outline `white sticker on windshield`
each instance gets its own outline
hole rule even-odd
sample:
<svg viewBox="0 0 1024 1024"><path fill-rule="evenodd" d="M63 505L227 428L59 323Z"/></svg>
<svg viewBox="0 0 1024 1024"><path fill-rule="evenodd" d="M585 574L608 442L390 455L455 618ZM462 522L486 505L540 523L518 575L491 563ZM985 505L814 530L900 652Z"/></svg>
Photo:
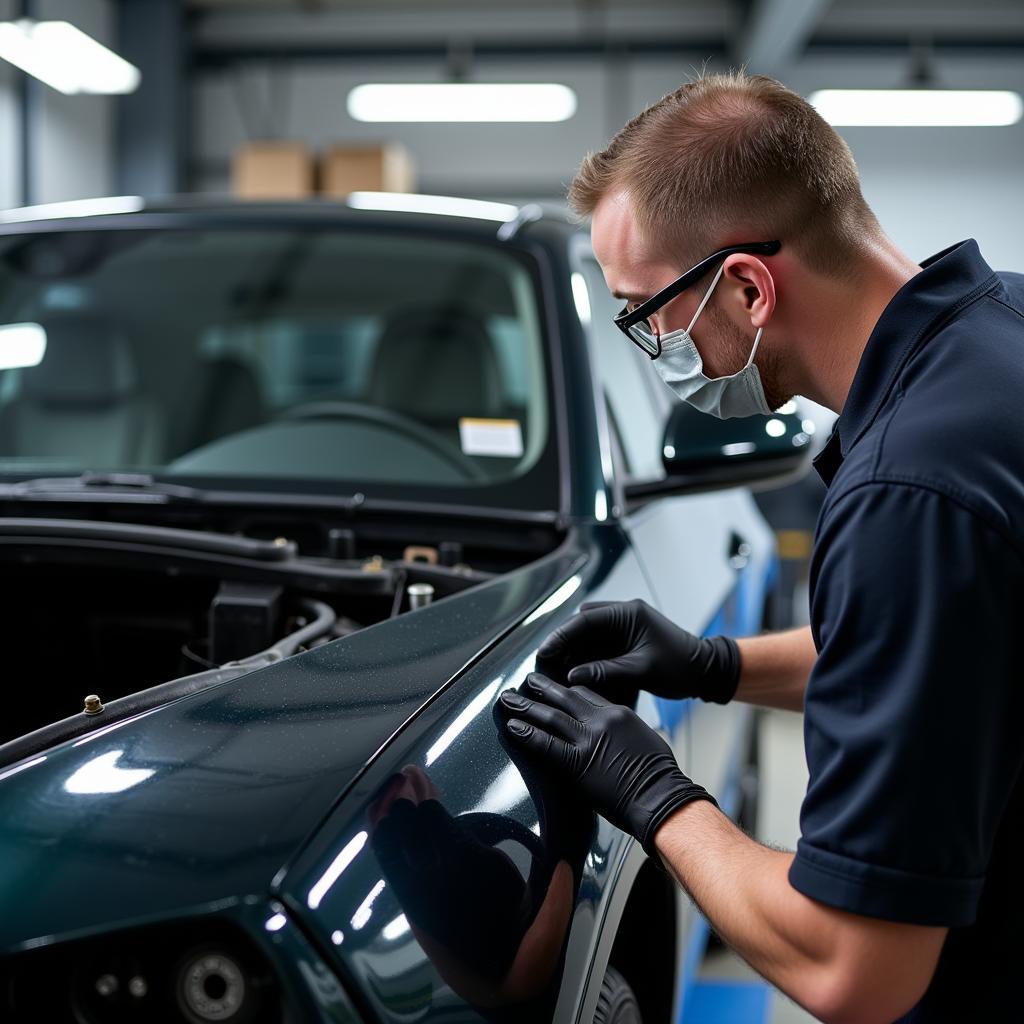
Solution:
<svg viewBox="0 0 1024 1024"><path fill-rule="evenodd" d="M464 417L459 420L460 441L462 450L466 455L475 455L517 458L523 456L523 447L521 427L518 420L508 419L470 418Z"/></svg>

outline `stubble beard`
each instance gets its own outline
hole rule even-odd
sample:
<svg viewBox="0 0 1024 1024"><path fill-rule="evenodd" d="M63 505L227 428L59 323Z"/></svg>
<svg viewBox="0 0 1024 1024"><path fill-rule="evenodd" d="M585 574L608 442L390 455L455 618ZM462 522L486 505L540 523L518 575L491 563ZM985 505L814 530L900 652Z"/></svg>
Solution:
<svg viewBox="0 0 1024 1024"><path fill-rule="evenodd" d="M721 310L710 308L709 327L718 343L714 362L710 362L701 351L705 374L712 378L738 372L745 366L754 343L754 334L739 330ZM765 346L766 339L763 334L754 361L758 370L767 406L774 411L779 408L795 396L782 383L781 365L778 353ZM699 351L701 347L699 340L695 339Z"/></svg>

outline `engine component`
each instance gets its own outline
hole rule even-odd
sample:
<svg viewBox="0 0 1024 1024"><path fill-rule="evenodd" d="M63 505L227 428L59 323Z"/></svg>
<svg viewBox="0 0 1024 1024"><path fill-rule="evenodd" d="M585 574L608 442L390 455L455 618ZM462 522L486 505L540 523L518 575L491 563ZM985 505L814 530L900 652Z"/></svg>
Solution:
<svg viewBox="0 0 1024 1024"><path fill-rule="evenodd" d="M423 562L432 565L438 564L439 556L438 550L433 547L421 545L409 545L404 548L402 556L402 561L407 562Z"/></svg>
<svg viewBox="0 0 1024 1024"><path fill-rule="evenodd" d="M233 958L218 950L206 950L188 957L179 973L178 994L180 1005L191 1024L204 1024L211 1021L229 1021L238 1019L246 1005L246 986L243 971Z"/></svg>
<svg viewBox="0 0 1024 1024"><path fill-rule="evenodd" d="M301 602L304 611L312 617L312 621L279 640L271 647L249 658L240 659L239 664L252 664L264 658L268 663L294 654L304 645L328 632L337 620L337 615L331 607L323 602L310 599L306 599Z"/></svg>
<svg viewBox="0 0 1024 1024"><path fill-rule="evenodd" d="M215 666L241 659L268 648L279 634L282 594L282 587L274 585L222 582L212 601L209 613L209 659Z"/></svg>
<svg viewBox="0 0 1024 1024"><path fill-rule="evenodd" d="M415 610L427 606L432 602L434 594L434 587L428 583L414 583L409 585L406 591L409 599L409 604L410 610Z"/></svg>
<svg viewBox="0 0 1024 1024"><path fill-rule="evenodd" d="M309 599L301 602L304 611L313 617L309 623L256 654L227 663L220 667L171 680L111 701L104 707L106 721L114 722L169 701L291 656L301 647L329 633L337 619L337 614L325 603ZM0 764L13 763L32 753L79 735L88 730L82 728L83 717L77 715L50 724L0 746Z"/></svg>
<svg viewBox="0 0 1024 1024"><path fill-rule="evenodd" d="M85 697L83 710L86 715L95 715L103 712L104 706L99 696L92 694Z"/></svg>
<svg viewBox="0 0 1024 1024"><path fill-rule="evenodd" d="M328 554L331 559L350 560L355 559L355 532L348 528L330 528L328 535Z"/></svg>
<svg viewBox="0 0 1024 1024"><path fill-rule="evenodd" d="M451 567L461 562L463 558L463 546L461 542L457 541L446 540L441 542L439 546L439 561L442 566Z"/></svg>

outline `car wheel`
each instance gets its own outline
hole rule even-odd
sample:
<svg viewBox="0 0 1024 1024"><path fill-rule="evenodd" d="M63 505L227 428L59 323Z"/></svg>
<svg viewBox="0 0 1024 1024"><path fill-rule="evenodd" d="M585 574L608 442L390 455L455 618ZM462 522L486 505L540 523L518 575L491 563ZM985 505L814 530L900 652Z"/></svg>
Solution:
<svg viewBox="0 0 1024 1024"><path fill-rule="evenodd" d="M609 966L606 971L593 1020L595 1024L642 1024L642 1017L634 993L625 978L614 968Z"/></svg>

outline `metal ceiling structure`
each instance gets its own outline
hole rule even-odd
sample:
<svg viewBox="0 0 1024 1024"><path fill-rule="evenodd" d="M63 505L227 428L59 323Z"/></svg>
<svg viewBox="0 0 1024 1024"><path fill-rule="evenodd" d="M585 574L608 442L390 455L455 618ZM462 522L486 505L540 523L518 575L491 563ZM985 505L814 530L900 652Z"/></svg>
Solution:
<svg viewBox="0 0 1024 1024"><path fill-rule="evenodd" d="M398 81L509 78L565 80L582 95L581 115L558 135L481 127L472 138L488 140L483 149L463 132L402 126L389 133L416 153L422 188L485 196L558 196L578 153L610 136L636 109L674 87L671 83L703 70L738 66L777 77L801 92L824 85L897 87L922 80L917 72L927 67L929 85L1020 88L1015 70L1024 51L1024 2L1017 0L849 0L148 0L145 15L136 0L120 0L122 40L141 65L154 66L170 52L178 56L160 89L143 91L119 104L119 187L124 191L159 192L227 187L231 151L245 138L302 138L315 149L335 140L376 139L383 130L359 127L345 114L343 99L355 84L388 73ZM545 158L509 179L504 168L513 166L518 138L522 145L540 145ZM153 3L178 18L176 34L157 27L148 8ZM155 141L152 125L176 126Z"/></svg>
<svg viewBox="0 0 1024 1024"><path fill-rule="evenodd" d="M457 39L471 44L475 57L593 57L605 52L619 54L703 53L767 73L778 73L804 56L838 52L855 55L901 50L925 40L937 51L1024 51L1024 4L1017 0L976 0L969 5L957 0L682 0L520 0L512 5L504 0L340 0L188 0L195 58L201 65L243 59L333 59L379 57L437 58Z"/></svg>

